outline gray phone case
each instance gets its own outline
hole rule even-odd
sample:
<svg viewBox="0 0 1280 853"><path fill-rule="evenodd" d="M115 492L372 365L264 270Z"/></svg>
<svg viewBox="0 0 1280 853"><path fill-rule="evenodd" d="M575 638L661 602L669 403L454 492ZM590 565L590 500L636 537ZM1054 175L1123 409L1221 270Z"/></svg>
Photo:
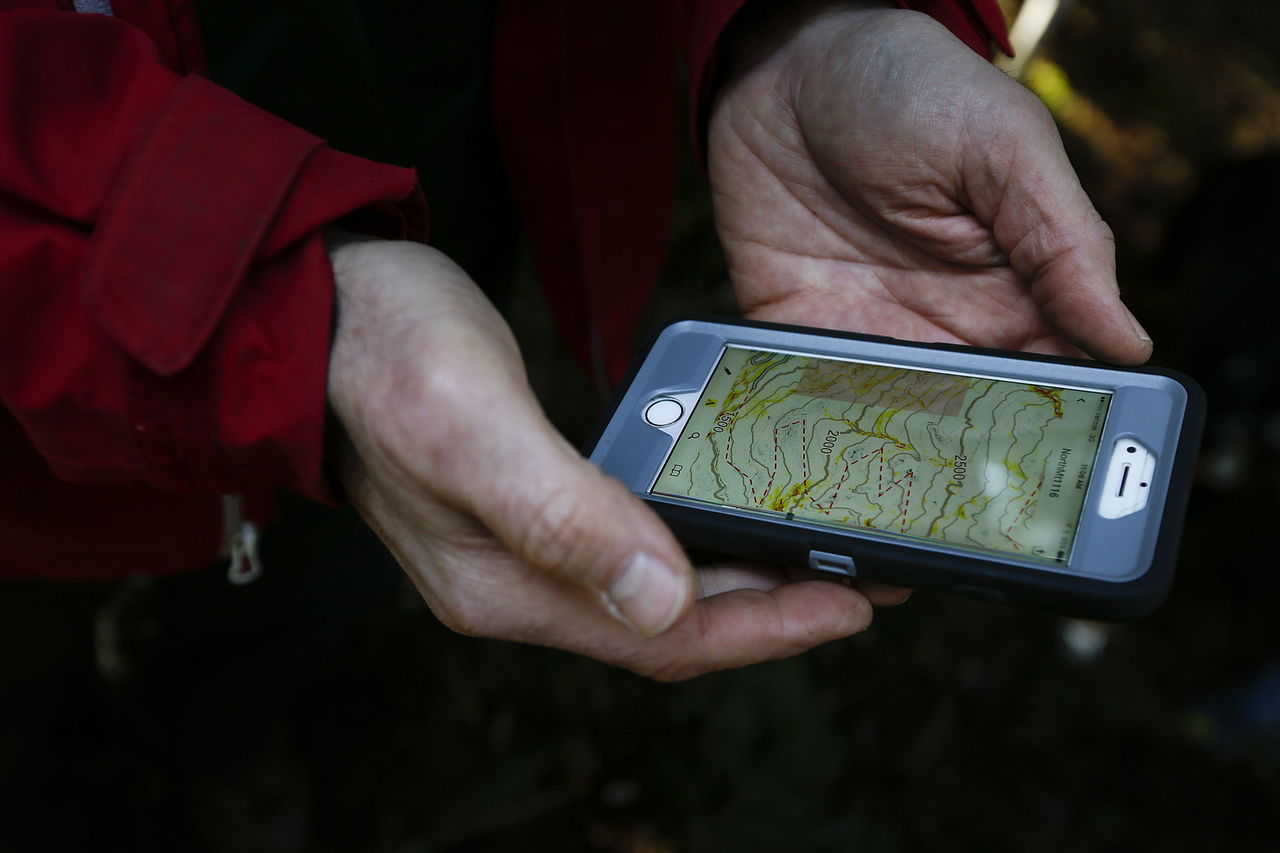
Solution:
<svg viewBox="0 0 1280 853"><path fill-rule="evenodd" d="M986 600L1023 604L1091 618L1128 619L1146 614L1165 598L1170 584L1204 416L1203 394L1193 381L1173 371L1155 368L1116 368L1092 362L941 344L926 345L886 338L722 318L688 318L672 322L655 335L624 384L589 451L590 459L652 505L686 546L785 565L803 566L911 587L938 590ZM1104 520L1096 515L1104 478L1095 471L1087 493L1075 545L1066 564L1052 565L1017 555L968 550L937 542L831 526L648 493L683 426L684 418L661 428L647 422L643 413L654 400L696 400L726 344L1073 388L1095 389L1114 393L1098 448L1111 448L1120 437L1132 437L1153 451L1156 465L1145 509L1128 517Z"/></svg>

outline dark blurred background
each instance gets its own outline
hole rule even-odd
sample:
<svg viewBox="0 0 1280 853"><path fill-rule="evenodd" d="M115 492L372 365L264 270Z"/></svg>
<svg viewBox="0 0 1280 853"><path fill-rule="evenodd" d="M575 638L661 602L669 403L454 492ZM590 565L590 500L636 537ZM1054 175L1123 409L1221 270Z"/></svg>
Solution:
<svg viewBox="0 0 1280 853"><path fill-rule="evenodd" d="M918 592L906 606L881 612L869 632L796 659L664 686L558 652L453 636L396 580L323 659L268 738L269 759L239 791L249 806L204 801L205 822L219 818L227 850L299 849L415 853L442 851L883 851L946 850L1127 851L1280 850L1280 575L1273 553L1280 475L1275 272L1280 230L1280 6L1270 0L1211 3L1080 0L1061 9L1035 52L1023 52L1019 73L1054 113L1085 187L1116 234L1124 294L1157 342L1155 363L1188 370L1207 387L1212 412L1173 597L1155 615L1133 624L1108 628ZM307 71L281 55L289 44L332 37L339 53L330 70L377 88L377 58L349 42L350 27L399 30L409 43L431 28L333 0L306 5L313 20L346 21L329 34L301 33L283 18L244 35L231 2L203 10L217 76L272 108L306 114L287 78ZM511 262L475 270L478 278L517 275L510 290L496 289L530 360L530 374L551 416L575 442L586 437L602 405L551 333L525 260L517 250ZM698 171L687 165L669 269L652 319L689 311L733 311ZM134 780L116 805L144 835L170 777L153 779L119 753L89 751L84 775L106 789L120 765ZM457 110L480 109L483 53L459 36L434 71L420 64L396 72L422 81L444 78L458 93ZM386 128L369 156L420 143L432 130L386 124L395 109L372 95L347 123ZM422 169L439 211L452 191L482 206L501 186L447 186L456 170ZM457 3L458 30L482 34L489 6ZM479 242L510 234L510 222L497 216ZM340 144L346 129L317 128Z"/></svg>

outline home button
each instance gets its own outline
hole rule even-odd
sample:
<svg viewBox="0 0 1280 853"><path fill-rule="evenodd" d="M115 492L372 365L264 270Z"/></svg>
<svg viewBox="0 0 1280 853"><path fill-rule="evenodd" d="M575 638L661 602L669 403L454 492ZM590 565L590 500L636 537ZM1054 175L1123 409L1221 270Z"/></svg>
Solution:
<svg viewBox="0 0 1280 853"><path fill-rule="evenodd" d="M645 420L650 424L656 426L666 426L676 422L683 414L683 407L678 401L670 398L661 398L649 404L644 413Z"/></svg>

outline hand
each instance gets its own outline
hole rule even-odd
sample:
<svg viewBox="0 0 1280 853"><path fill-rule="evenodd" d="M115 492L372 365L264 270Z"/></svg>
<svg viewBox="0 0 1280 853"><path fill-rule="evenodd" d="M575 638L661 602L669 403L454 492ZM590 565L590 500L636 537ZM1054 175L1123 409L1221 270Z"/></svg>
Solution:
<svg viewBox="0 0 1280 853"><path fill-rule="evenodd" d="M438 618L459 632L560 647L666 680L788 655L865 628L872 617L869 600L853 588L825 581L788 582L781 572L734 565L700 572L705 599L695 602L699 581L671 533L645 505L579 455L548 423L528 387L515 342L504 322L463 271L435 250L411 242L350 242L332 251L340 312L329 375L330 401L349 437L338 462L350 499L398 559ZM895 590L869 589L867 594L888 604L902 596Z"/></svg>
<svg viewBox="0 0 1280 853"><path fill-rule="evenodd" d="M1068 355L1087 354L1117 363L1141 363L1149 357L1152 342L1120 301L1115 275L1113 238L1075 178L1050 116L1035 97L977 56L933 20L912 11L825 3L787 5L784 15L743 39L710 116L708 154L717 224L741 305L747 316L931 341L956 342Z"/></svg>

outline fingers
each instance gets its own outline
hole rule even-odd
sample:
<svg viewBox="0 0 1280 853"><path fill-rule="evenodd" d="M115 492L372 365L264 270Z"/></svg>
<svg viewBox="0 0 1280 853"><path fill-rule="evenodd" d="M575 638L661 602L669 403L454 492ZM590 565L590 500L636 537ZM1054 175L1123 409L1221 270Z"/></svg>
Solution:
<svg viewBox="0 0 1280 853"><path fill-rule="evenodd" d="M339 382L352 449L347 480L363 512L407 568L429 603L447 623L465 632L551 645L608 660L657 677L682 678L710 670L786 656L867 626L871 603L852 589L826 583L802 583L769 588L774 580L751 572L721 578L731 590L694 606L695 584L691 565L668 529L640 500L580 456L548 423L518 369L518 357L496 317L452 267L429 255L400 248L389 261L350 283L344 347L337 359L350 361ZM383 260L373 249L357 247L347 256L353 262ZM435 298L421 305L420 290L428 285Z"/></svg>
<svg viewBox="0 0 1280 853"><path fill-rule="evenodd" d="M638 633L649 637L666 631L683 613L694 597L692 569L666 526L618 482L607 478L587 462L546 450L525 469L534 474L526 483L509 483L506 493L489 504L474 504L472 510L516 556L535 567L570 580L593 592L608 612Z"/></svg>
<svg viewBox="0 0 1280 853"><path fill-rule="evenodd" d="M549 646L592 657L662 681L678 681L717 670L788 657L866 629L872 620L872 606L867 597L852 587L823 580L788 582L784 570L744 565L724 565L698 571L710 574L713 584L733 587L693 604L686 616L660 636L642 637L597 606L598 598L584 587L531 567L493 541L482 549L448 536L431 560L449 577L449 584L419 584L424 596L447 625L460 632Z"/></svg>
<svg viewBox="0 0 1280 853"><path fill-rule="evenodd" d="M346 246L335 251L335 276L344 299L331 365L330 396L374 488L386 493L387 513L403 518L401 550L419 552L419 563L439 544L430 529L435 498L476 518L524 563L589 590L594 605L645 636L664 632L684 613L693 599L693 572L677 543L659 519L619 483L604 476L563 440L547 421L526 382L515 343L501 318L460 268L427 247L395 242Z"/></svg>
<svg viewBox="0 0 1280 853"><path fill-rule="evenodd" d="M740 589L700 601L691 616L662 637L647 642L626 665L643 674L664 680L681 680L714 670L737 667L793 656L814 647L863 631L871 624L873 610L867 598L850 588L822 580L783 584L767 592L755 589Z"/></svg>
<svg viewBox="0 0 1280 853"><path fill-rule="evenodd" d="M720 564L709 566L698 566L696 573L699 591L698 598L703 599L741 589L771 591L785 584L807 581L820 581L855 588L875 606L897 606L906 602L912 594L912 590L894 585L862 579L852 579L831 573L798 568L784 568L763 564L741 564L735 565Z"/></svg>
<svg viewBox="0 0 1280 853"><path fill-rule="evenodd" d="M803 568L791 568L785 573L792 582L807 580L824 580L830 583L842 584L857 590L876 607L889 607L901 605L907 601L912 594L912 590L898 586L872 580L850 578L840 575Z"/></svg>
<svg viewBox="0 0 1280 853"><path fill-rule="evenodd" d="M1091 356L1115 363L1136 365L1151 357L1152 340L1121 300L1116 277L1114 238L1079 184L1048 112L1028 93L1010 83L1012 97L992 103L990 109L1001 111L1001 120L988 122L993 129L1017 130L997 145L981 137L994 131L976 131L970 151L976 158L966 171L966 182L980 217L992 222L998 243L1007 251L1012 267L1029 286L1031 294L1054 328Z"/></svg>
<svg viewBox="0 0 1280 853"><path fill-rule="evenodd" d="M889 607L898 606L906 602L912 594L913 590L898 586L873 581L859 580L854 582L854 587L865 596L875 607Z"/></svg>
<svg viewBox="0 0 1280 853"><path fill-rule="evenodd" d="M1011 257L1014 267L1029 283L1030 292L1052 327L1090 356L1120 364L1141 364L1150 358L1153 346L1151 338L1121 299L1114 268L1114 244L1108 227L1094 214L1080 222L1064 224L1051 220L1042 222L1022 238L1019 251Z"/></svg>
<svg viewBox="0 0 1280 853"><path fill-rule="evenodd" d="M449 465L443 486L461 506L478 518L515 556L531 566L570 581L590 591L600 607L639 634L650 637L664 632L683 614L694 598L693 571L678 543L657 516L619 483L579 456L547 423L531 398L519 399L513 388L505 401L491 404L489 426L465 433L466 451Z"/></svg>
<svg viewBox="0 0 1280 853"><path fill-rule="evenodd" d="M641 675L665 681L680 681L713 671L791 657L812 648L865 630L872 622L873 608L867 598L852 588L825 581L783 583L771 589L739 588L697 602L687 617L659 637L642 638L611 623L574 616L555 622L541 620L532 630L521 632L521 638L587 655L625 667ZM549 608L539 607L532 612L546 613Z"/></svg>
<svg viewBox="0 0 1280 853"><path fill-rule="evenodd" d="M331 363L331 398L346 428L348 444L339 461L353 501L406 568L425 599L446 624L462 632L554 646L609 661L655 677L673 679L792 654L864 628L870 620L871 603L854 589L826 582L773 585L782 579L746 569L721 573L722 592L696 605L693 570L669 530L644 503L581 457L548 423L524 380L516 350L501 322L461 272L430 251L377 244L344 248L341 278L346 307Z"/></svg>
<svg viewBox="0 0 1280 853"><path fill-rule="evenodd" d="M787 571L776 566L760 564L723 565L699 566L696 573L698 584L698 598L703 599L740 589L753 589L767 592L795 579Z"/></svg>

